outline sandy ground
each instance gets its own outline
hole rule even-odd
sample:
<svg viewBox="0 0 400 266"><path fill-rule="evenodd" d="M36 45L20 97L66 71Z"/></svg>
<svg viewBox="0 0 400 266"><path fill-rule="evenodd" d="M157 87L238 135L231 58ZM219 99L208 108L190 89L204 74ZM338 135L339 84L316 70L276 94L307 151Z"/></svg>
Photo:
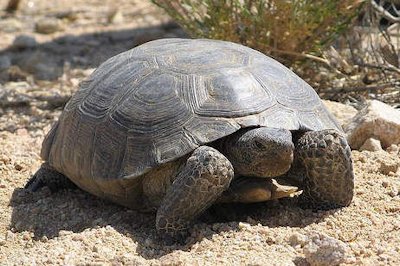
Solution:
<svg viewBox="0 0 400 266"><path fill-rule="evenodd" d="M62 191L52 195L46 188L34 194L24 191L23 186L41 163L39 155L42 139L52 123L57 119L66 100L74 91L78 82L88 75L98 63L110 56L153 38L169 36L182 36L182 32L174 25L158 26L169 19L144 1L80 1L59 1L59 5L53 6L39 1L23 1L23 8L16 16L0 18L1 28L0 55L5 54L18 64L18 55L29 56L33 53L43 53L55 59L47 64L61 67L61 75L49 75L54 81L39 81L34 77L39 70L22 69L18 76L0 85L0 265L7 265L245 265L332 265L336 263L360 265L400 265L400 157L398 147L389 151L369 152L353 151L355 174L355 198L350 206L339 210L314 212L297 208L294 198L247 206L225 206L212 209L200 218L190 232L190 236L185 244L168 246L159 242L154 229L154 215L136 212L101 200L79 190ZM35 34L33 22L45 17L53 16L69 10L77 10L78 18L70 21L62 19L63 27L53 34ZM15 36L27 32L39 42L34 51L16 50L11 45ZM109 15L117 9L122 13L125 23L109 21ZM4 6L6 1L0 0L0 6Z"/></svg>

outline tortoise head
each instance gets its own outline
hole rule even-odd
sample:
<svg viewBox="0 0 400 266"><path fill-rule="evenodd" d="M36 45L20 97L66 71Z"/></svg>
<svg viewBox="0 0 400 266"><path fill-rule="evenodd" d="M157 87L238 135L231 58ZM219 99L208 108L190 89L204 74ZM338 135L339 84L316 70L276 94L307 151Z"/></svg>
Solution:
<svg viewBox="0 0 400 266"><path fill-rule="evenodd" d="M235 174L247 176L266 177L275 177L283 174L287 172L291 166L293 159L294 145L292 141L292 136L289 130L283 129L260 127L261 128L247 129L243 129L227 137L227 139L224 143L223 152L233 165L235 170Z"/></svg>

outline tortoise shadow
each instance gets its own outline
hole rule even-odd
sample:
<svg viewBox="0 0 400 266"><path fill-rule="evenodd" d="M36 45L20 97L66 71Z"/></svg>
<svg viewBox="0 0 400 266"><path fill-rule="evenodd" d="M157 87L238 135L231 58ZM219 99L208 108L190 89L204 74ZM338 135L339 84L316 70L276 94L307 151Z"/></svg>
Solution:
<svg viewBox="0 0 400 266"><path fill-rule="evenodd" d="M215 234L230 231L241 231L241 223L245 222L254 225L260 224L271 228L284 226L295 227L304 227L312 223L320 222L327 216L332 214L336 210L324 211L314 213L310 210L301 210L291 199L278 201L254 204L227 204L213 206L198 219L185 243L167 244L158 237L155 230L155 213L144 213L122 207L98 198L78 189L61 191L53 194L46 188L34 193L21 188L15 188L9 204L13 208L10 226L11 229L19 232L24 231L34 232L34 240L39 241L46 237L50 239L58 237L63 230L78 233L88 229L92 229L109 226L113 228L119 233L129 237L137 244L136 252L146 259L157 259L176 250L188 251L192 246L205 238L211 240Z"/></svg>
<svg viewBox="0 0 400 266"><path fill-rule="evenodd" d="M89 33L78 35L67 34L47 42L39 43L28 47L24 47L12 45L0 51L0 56L7 55L10 59L12 66L16 66L24 72L33 75L36 80L56 80L61 77L66 69L87 69L96 67L109 58L146 42L162 38L188 38L188 36L175 22L169 22L163 24L144 27L135 27L131 29L115 30ZM12 74L9 81L21 81L25 80L25 75Z"/></svg>

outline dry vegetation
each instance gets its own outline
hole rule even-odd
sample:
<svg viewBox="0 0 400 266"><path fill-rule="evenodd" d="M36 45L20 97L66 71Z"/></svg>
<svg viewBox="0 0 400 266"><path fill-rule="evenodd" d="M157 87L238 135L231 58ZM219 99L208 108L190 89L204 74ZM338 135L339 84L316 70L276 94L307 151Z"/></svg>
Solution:
<svg viewBox="0 0 400 266"><path fill-rule="evenodd" d="M174 1L154 0L155 3L163 8L190 34L194 37L202 37L225 40L229 40L246 45L255 49L282 59L288 58L287 63L296 61L292 57L309 57L320 52L320 48L331 41L348 27L349 23L356 15L361 6L361 1L352 0L340 1L249 1L232 0L216 1L211 0L203 1L192 0L186 1Z"/></svg>
<svg viewBox="0 0 400 266"><path fill-rule="evenodd" d="M287 65L292 66L297 73L313 85L322 97L344 101L360 101L370 98L376 98L394 104L400 96L400 57L400 14L398 1L363 1L357 0L335 1L276 1L272 0L250 1L231 0L217 1L210 0L206 1L188 0L172 1L152 0L160 6L194 37L203 37L235 41L246 45L270 55Z"/></svg>

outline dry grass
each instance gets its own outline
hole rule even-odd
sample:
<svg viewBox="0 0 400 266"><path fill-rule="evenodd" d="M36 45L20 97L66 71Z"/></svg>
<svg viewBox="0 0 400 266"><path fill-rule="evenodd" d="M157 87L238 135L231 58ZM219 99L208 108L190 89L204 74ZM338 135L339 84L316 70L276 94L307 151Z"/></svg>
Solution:
<svg viewBox="0 0 400 266"><path fill-rule="evenodd" d="M363 1L355 0L328 1L316 0L281 1L275 0L246 1L236 0L226 0L220 1L208 0L204 1L190 0L169 1L165 0L152 0L158 5L163 8L192 36L228 40L243 44L273 56L288 63L292 62L300 56L321 60L314 55L320 55L320 48L330 43L336 36L347 28L350 22L355 16Z"/></svg>

